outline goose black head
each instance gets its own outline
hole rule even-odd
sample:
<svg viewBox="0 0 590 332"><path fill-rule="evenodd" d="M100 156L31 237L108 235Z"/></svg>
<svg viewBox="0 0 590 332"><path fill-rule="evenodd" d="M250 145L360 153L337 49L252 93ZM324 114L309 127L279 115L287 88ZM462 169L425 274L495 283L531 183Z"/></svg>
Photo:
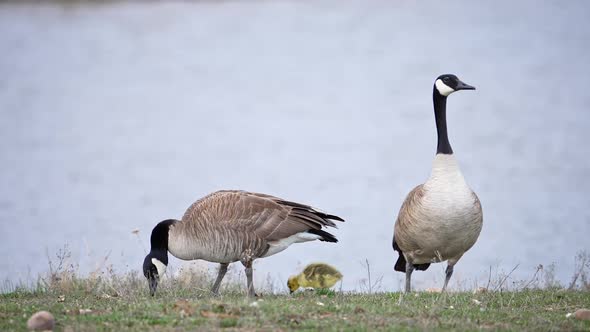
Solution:
<svg viewBox="0 0 590 332"><path fill-rule="evenodd" d="M165 220L156 225L152 231L151 238L150 237L151 248L150 252L145 258L143 264L143 271L144 275L148 281L150 291L150 295L154 296L159 282L162 277L165 273L168 263L168 257L167 253L168 249L168 238L169 228L176 220L171 219L169 220Z"/></svg>
<svg viewBox="0 0 590 332"><path fill-rule="evenodd" d="M446 97L452 93L461 90L475 90L475 87L467 84L463 82L456 76L452 74L443 74L438 77L435 81L435 90L441 95Z"/></svg>
<svg viewBox="0 0 590 332"><path fill-rule="evenodd" d="M164 274L166 270L167 265L167 254L159 255L151 251L144 259L143 268L143 272L145 277L147 278L151 296L154 296L160 279ZM163 257L166 257L163 262L162 259ZM160 256L160 258L156 257Z"/></svg>

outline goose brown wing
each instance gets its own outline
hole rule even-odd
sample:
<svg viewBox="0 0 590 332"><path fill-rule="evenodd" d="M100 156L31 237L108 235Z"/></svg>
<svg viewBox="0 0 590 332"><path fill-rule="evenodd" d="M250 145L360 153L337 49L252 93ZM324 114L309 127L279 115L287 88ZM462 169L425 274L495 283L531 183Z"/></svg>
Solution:
<svg viewBox="0 0 590 332"><path fill-rule="evenodd" d="M412 230L414 229L413 225L418 222L418 218L414 212L418 210L417 208L421 203L422 198L424 195L423 185L419 185L412 190L407 196L400 209L394 228L394 249L400 251L410 251L419 249L413 241Z"/></svg>
<svg viewBox="0 0 590 332"><path fill-rule="evenodd" d="M268 241L273 241L282 239L298 233L314 229L319 230L324 227L337 227L333 220L344 221L339 217L330 215L303 204L288 201L270 195L241 191L219 191L205 197L194 204L187 211L182 220L205 219L207 223L216 224L221 227L226 227L254 233L258 236Z"/></svg>

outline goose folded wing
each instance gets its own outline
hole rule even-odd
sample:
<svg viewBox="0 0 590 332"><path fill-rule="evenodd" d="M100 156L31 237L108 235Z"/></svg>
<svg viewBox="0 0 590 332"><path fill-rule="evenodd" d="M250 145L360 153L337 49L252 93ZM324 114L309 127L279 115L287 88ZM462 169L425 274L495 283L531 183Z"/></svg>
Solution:
<svg viewBox="0 0 590 332"><path fill-rule="evenodd" d="M226 222L231 222L244 230L254 232L260 237L270 241L280 240L301 232L305 232L313 229L319 230L323 227L336 227L336 225L332 220L344 221L341 218L321 212L309 206L293 202L283 200L279 198L269 195L245 192L232 192L230 196L235 205L232 210L235 212L233 218L228 218Z"/></svg>

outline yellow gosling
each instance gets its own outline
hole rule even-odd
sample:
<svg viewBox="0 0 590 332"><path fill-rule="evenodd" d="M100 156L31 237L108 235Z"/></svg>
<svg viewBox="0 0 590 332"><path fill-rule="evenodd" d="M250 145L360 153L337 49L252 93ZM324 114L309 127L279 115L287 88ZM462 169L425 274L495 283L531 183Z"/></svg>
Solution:
<svg viewBox="0 0 590 332"><path fill-rule="evenodd" d="M288 280L288 287L291 294L301 287L310 287L316 289L326 289L335 285L338 281L342 279L342 274L336 269L328 264L318 263L314 263L308 265L299 275L291 276Z"/></svg>

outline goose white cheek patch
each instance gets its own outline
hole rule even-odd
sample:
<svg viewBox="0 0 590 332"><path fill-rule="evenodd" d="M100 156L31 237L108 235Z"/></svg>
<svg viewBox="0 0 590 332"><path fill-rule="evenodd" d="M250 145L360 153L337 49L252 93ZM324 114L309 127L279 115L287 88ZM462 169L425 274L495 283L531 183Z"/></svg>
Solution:
<svg viewBox="0 0 590 332"><path fill-rule="evenodd" d="M439 79L437 79L435 83L437 89L441 95L446 96L450 95L452 93L456 91L445 84Z"/></svg>
<svg viewBox="0 0 590 332"><path fill-rule="evenodd" d="M152 258L152 263L156 266L158 273L159 278L162 278L164 275L166 271L166 265L162 263L162 262L155 258Z"/></svg>

